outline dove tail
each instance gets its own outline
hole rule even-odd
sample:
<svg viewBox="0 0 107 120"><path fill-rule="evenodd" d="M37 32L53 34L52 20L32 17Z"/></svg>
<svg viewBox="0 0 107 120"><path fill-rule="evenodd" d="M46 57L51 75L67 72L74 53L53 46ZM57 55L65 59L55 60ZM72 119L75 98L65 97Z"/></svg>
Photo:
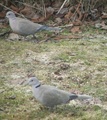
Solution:
<svg viewBox="0 0 107 120"><path fill-rule="evenodd" d="M92 97L88 95L78 95L78 98L76 99L83 100L88 99L92 99Z"/></svg>
<svg viewBox="0 0 107 120"><path fill-rule="evenodd" d="M70 100L77 99L78 97L79 96L75 94L71 94L70 96Z"/></svg>
<svg viewBox="0 0 107 120"><path fill-rule="evenodd" d="M88 95L83 95L71 94L70 99L71 100L75 99L82 100L88 99L92 99L92 97Z"/></svg>

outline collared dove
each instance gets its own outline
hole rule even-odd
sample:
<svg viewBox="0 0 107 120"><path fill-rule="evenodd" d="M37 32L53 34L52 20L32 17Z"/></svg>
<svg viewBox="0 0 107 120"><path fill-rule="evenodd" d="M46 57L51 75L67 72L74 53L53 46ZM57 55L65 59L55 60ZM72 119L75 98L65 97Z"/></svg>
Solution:
<svg viewBox="0 0 107 120"><path fill-rule="evenodd" d="M35 33L42 30L57 31L58 31L62 28L56 27L50 27L36 23L33 23L33 22L26 19L20 18L15 16L15 14L11 11L10 11L6 13L6 17L9 19L9 23L12 30L16 33L23 36L33 35L33 37Z"/></svg>
<svg viewBox="0 0 107 120"><path fill-rule="evenodd" d="M70 100L77 99L82 100L87 99L91 99L92 97L88 95L82 95L72 94L69 92L62 90L59 89L53 86L47 85L41 85L39 81L36 77L32 77L27 81L27 85L28 83L31 87L32 85L32 88L33 94L37 101L41 103L43 105L47 107L53 108L54 107L58 105L65 104L69 102Z"/></svg>

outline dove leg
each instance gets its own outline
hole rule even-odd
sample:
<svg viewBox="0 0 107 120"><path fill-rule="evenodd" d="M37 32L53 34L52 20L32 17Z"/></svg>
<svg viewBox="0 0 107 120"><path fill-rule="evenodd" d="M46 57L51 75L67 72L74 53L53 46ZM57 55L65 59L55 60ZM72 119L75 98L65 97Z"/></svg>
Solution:
<svg viewBox="0 0 107 120"><path fill-rule="evenodd" d="M33 41L38 43L39 42L38 38L34 35L33 36Z"/></svg>

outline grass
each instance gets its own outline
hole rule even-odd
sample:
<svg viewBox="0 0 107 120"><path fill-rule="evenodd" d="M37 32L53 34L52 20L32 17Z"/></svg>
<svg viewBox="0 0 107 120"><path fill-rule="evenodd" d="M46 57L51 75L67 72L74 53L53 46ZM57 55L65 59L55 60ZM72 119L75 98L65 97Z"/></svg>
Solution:
<svg viewBox="0 0 107 120"><path fill-rule="evenodd" d="M0 41L0 120L60 120L58 119L67 120L91 120L89 119L96 120L106 120L107 116L107 75L107 37L104 33L104 31L97 31L92 28L84 28L84 37L77 40L73 39L69 40L63 40L55 42L48 42L36 44L31 42L23 41L6 41L2 38ZM33 98L30 86L23 86L22 82L28 78L28 76L33 76L33 75L37 76L43 84L50 84L69 91L73 91L86 94L90 94L95 98L92 104L84 104L86 103L81 104L76 101L74 106L72 103L65 106L58 106L58 108L53 111L51 111L45 108ZM93 39L89 37L94 35ZM68 35L68 33L62 33ZM68 67L65 66L68 65Z"/></svg>

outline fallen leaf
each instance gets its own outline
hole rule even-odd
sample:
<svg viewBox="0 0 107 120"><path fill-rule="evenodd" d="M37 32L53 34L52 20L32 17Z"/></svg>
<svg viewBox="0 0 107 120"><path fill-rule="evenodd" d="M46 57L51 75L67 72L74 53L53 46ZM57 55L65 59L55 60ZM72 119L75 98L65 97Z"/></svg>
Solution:
<svg viewBox="0 0 107 120"><path fill-rule="evenodd" d="M103 11L101 18L103 19L107 19L107 13L104 13Z"/></svg>
<svg viewBox="0 0 107 120"><path fill-rule="evenodd" d="M10 7L13 11L18 12L21 10L17 7L12 5Z"/></svg>
<svg viewBox="0 0 107 120"><path fill-rule="evenodd" d="M1 13L0 11L0 18L4 18L6 14L6 11L2 11Z"/></svg>
<svg viewBox="0 0 107 120"><path fill-rule="evenodd" d="M54 9L51 7L47 7L46 10L47 13L52 14L54 13Z"/></svg>
<svg viewBox="0 0 107 120"><path fill-rule="evenodd" d="M71 30L72 33L77 33L82 32L80 30L80 26L74 26Z"/></svg>
<svg viewBox="0 0 107 120"><path fill-rule="evenodd" d="M59 17L58 16L55 20L55 22L59 23L58 24L62 23L62 19Z"/></svg>
<svg viewBox="0 0 107 120"><path fill-rule="evenodd" d="M21 13L28 18L32 18L35 14L35 13L31 7L27 6L24 6L26 7L19 12Z"/></svg>
<svg viewBox="0 0 107 120"><path fill-rule="evenodd" d="M72 15L72 12L70 11L64 16L65 20L68 20L69 21Z"/></svg>
<svg viewBox="0 0 107 120"><path fill-rule="evenodd" d="M79 20L77 20L74 22L73 23L74 26L78 26L82 25L82 22Z"/></svg>

